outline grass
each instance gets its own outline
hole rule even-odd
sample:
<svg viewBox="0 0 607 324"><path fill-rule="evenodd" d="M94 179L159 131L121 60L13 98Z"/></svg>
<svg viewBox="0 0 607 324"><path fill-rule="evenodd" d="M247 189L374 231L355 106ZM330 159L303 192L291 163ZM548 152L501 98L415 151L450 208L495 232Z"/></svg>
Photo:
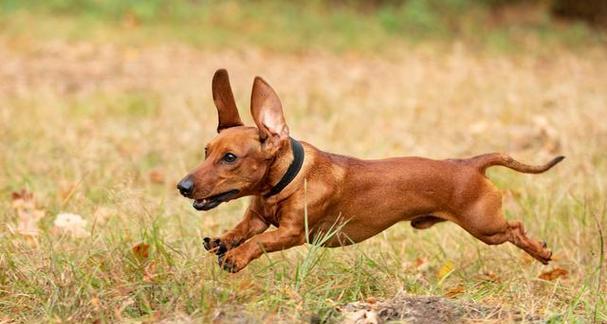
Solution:
<svg viewBox="0 0 607 324"><path fill-rule="evenodd" d="M265 0L261 2L239 1L179 1L61 0L40 1L24 0L2 0L0 4L0 27L8 37L32 39L64 38L73 41L83 40L103 43L144 44L187 43L197 47L219 49L226 47L245 49L252 46L287 52L299 53L313 51L381 53L390 52L404 44L416 44L433 42L435 46L448 42L463 42L480 50L499 51L514 51L541 50L549 53L554 47L583 48L605 42L605 35L581 23L557 21L551 18L545 2L519 2L509 6L498 6L496 1L476 0L453 0L449 1L419 0L377 2L373 5L362 2L310 1L300 4L282 1Z"/></svg>
<svg viewBox="0 0 607 324"><path fill-rule="evenodd" d="M234 18L234 26L201 37L222 39L199 43L179 36L189 34L190 27L149 25L143 21L132 29L106 23L111 15L57 18L40 9L24 12L18 10L3 18L0 52L0 220L5 226L0 227L0 321L32 322L203 320L224 316L263 320L308 321L311 317L336 320L335 305L372 298L389 298L401 290L414 295L445 295L457 300L501 306L526 314L539 315L553 323L607 321L604 236L606 224L607 125L602 121L607 108L607 58L603 47L589 42L571 51L559 35L556 50L546 53L542 43L523 52L480 51L473 42L453 43L438 39L413 45L409 41L395 42L393 50L407 55L372 55L366 50L396 37L382 30L363 35L335 32L322 41L311 40L307 51L305 33L297 31L292 39L278 42L275 35L267 35L267 43L234 45L249 34L233 36L243 21ZM560 153L568 159L544 175L524 175L500 168L491 169L490 178L506 192L504 203L508 219L522 219L531 237L545 239L556 255L553 264L545 268L511 245L488 247L453 224L440 224L424 231L413 230L407 223L398 224L366 242L342 249L322 249L312 244L259 258L238 274L224 273L202 247L202 236L219 234L234 225L246 209L246 198L205 213L196 212L175 190L175 183L201 159L203 145L214 136L216 118L210 94L210 77L217 67L228 67L242 116L250 122L247 109L253 75L262 74L280 93L293 136L334 152L369 158L403 155L421 155L437 158L464 157L489 151L506 151L522 161L539 164ZM14 231L20 220L11 200L11 193L25 188L34 194L37 207L47 213L38 223L39 235L29 238ZM88 237L76 238L57 232L52 222L60 211L80 214L87 222ZM314 50L334 41L341 36L348 52ZM538 279L539 274L557 268L570 273L553 281ZM341 13L307 25L324 30ZM35 16L44 18L31 26L31 36L22 30ZM164 43L173 34L176 40Z"/></svg>

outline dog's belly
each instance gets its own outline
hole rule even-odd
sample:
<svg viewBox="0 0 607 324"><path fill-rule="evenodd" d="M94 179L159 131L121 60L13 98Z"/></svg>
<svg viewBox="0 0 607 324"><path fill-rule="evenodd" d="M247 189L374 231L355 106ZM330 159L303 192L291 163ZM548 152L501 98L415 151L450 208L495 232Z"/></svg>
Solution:
<svg viewBox="0 0 607 324"><path fill-rule="evenodd" d="M435 215L447 220L453 220L454 211L464 206L459 206L462 196L466 196L467 192L453 183L466 183L466 181L455 182L453 178L473 178L460 168L455 168L451 162L414 158L404 158L380 161L358 165L345 177L338 197L332 197L333 203L315 212L318 221L313 228L312 238L318 240L327 233L339 231L326 241L325 246L333 247L347 245L360 242L377 234L398 222L411 220L422 215Z"/></svg>
<svg viewBox="0 0 607 324"><path fill-rule="evenodd" d="M413 215L408 215L407 213L394 211L370 211L368 212L360 213L349 218L343 217L325 217L320 223L315 225L311 231L310 242L326 242L322 245L329 247L336 247L349 245L363 241L376 235L395 224L401 221L407 221L412 219L419 214Z"/></svg>

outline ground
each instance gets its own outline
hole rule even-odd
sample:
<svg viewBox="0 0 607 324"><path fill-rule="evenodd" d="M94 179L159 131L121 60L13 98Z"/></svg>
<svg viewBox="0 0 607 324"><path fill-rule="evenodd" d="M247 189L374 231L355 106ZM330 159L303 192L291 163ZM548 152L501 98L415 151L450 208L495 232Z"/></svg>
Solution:
<svg viewBox="0 0 607 324"><path fill-rule="evenodd" d="M347 318L340 310L364 308L360 302L447 305L452 315L467 307L484 310L475 319L497 320L489 310L506 309L512 320L607 321L605 265L603 233L607 230L606 210L607 166L607 53L603 47L515 53L484 52L459 42L422 46L401 44L389 53L313 51L283 52L256 47L216 50L183 43L130 45L126 43L55 38L43 39L11 34L0 38L0 219L0 320L31 321L155 320L184 321L247 314L261 320L303 321ZM249 99L253 76L260 75L273 85L282 99L292 136L333 152L368 158L415 155L437 158L460 158L493 151L507 152L518 160L539 165L560 154L568 158L544 175L525 175L494 167L488 176L504 191L506 218L523 220L530 237L546 240L555 255L551 265L545 267L511 245L486 246L453 224L444 223L420 232L403 222L360 244L332 250L306 246L264 256L236 275L223 272L202 246L203 236L215 236L235 225L246 207L247 198L232 202L206 213L197 212L175 189L175 183L201 160L205 143L214 136L217 121L209 86L214 70L228 68L241 114L250 124ZM55 222L59 213L69 223L80 230Z"/></svg>

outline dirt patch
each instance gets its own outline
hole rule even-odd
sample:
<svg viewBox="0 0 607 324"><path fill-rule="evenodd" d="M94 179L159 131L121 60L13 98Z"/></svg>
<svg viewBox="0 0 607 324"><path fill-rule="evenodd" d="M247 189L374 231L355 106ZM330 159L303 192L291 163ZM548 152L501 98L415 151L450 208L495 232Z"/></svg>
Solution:
<svg viewBox="0 0 607 324"><path fill-rule="evenodd" d="M522 321L529 322L540 322L541 318L537 316L522 316L519 312L513 311L497 306L489 306L471 303L453 301L442 297L428 296L411 296L401 292L391 299L381 301L361 302L350 303L337 309L343 316L343 323L355 324L380 323L391 321L404 321L408 323L447 323L477 321L514 322Z"/></svg>

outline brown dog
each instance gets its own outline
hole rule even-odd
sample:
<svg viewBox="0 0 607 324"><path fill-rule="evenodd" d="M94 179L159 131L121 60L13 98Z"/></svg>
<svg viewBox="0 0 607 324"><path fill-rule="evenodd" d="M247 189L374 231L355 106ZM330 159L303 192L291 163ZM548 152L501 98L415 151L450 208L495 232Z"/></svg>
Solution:
<svg viewBox="0 0 607 324"><path fill-rule="evenodd" d="M251 111L256 127L245 127L239 117L226 70L217 70L212 81L213 98L219 114L218 134L206 147L206 159L177 185L181 194L194 200L193 206L198 210L210 210L223 202L245 196L254 196L241 222L218 239L204 238L205 248L219 255L219 263L228 271L237 272L262 254L301 245L339 226L340 231L326 242L324 246L335 247L360 242L375 235L399 221L410 221L413 228L426 229L438 222L452 221L486 244L495 245L509 241L546 265L551 260L551 252L544 243L528 238L520 221L506 221L502 214L500 192L483 173L488 167L500 165L525 173L542 173L564 159L559 156L543 166L531 166L520 163L505 154L493 153L465 159L434 160L418 157L407 157L378 160L363 160L324 152L307 143L290 138L279 98L272 88L259 77L254 79L251 101ZM272 224L278 229L265 232Z"/></svg>

